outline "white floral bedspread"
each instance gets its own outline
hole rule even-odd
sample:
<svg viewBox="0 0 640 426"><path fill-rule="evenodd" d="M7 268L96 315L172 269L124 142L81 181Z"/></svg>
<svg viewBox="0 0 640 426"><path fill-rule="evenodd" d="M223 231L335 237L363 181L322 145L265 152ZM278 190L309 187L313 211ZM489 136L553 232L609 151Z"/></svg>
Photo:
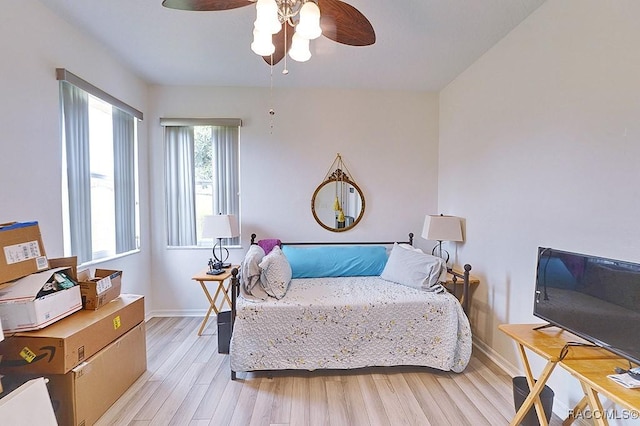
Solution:
<svg viewBox="0 0 640 426"><path fill-rule="evenodd" d="M371 366L388 366L401 365L426 366L447 371L462 372L468 363L471 355L471 332L468 320L456 298L448 293L439 294L423 291L382 280L378 277L345 277L335 278L293 279L285 297L280 300L272 299L257 303L238 297L237 312L230 347L231 367L233 371L296 369L312 370L319 369L347 369Z"/></svg>

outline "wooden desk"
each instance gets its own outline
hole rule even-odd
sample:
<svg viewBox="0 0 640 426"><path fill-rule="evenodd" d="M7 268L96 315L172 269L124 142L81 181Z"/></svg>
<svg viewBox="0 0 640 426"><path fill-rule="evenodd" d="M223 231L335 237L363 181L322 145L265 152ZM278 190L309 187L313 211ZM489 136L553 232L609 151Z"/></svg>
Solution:
<svg viewBox="0 0 640 426"><path fill-rule="evenodd" d="M208 300L210 305L198 332L199 337L201 335L206 325L212 311L218 314L226 301L230 309L232 304L228 294L230 283L225 287L224 283L231 275L232 268L236 268L239 266L232 266L225 269L224 273L217 275L209 275L206 273L209 269L205 268L191 278L191 279L199 282ZM214 296L212 297L207 287L207 283L212 282L218 283ZM223 296L221 301L218 306L216 302L220 294Z"/></svg>
<svg viewBox="0 0 640 426"><path fill-rule="evenodd" d="M539 396L554 368L559 365L575 377L580 383L585 395L572 411L570 416L564 421L563 426L572 424L578 413L589 407L592 413L591 417L596 425L608 425L607 418L597 394L601 394L618 404L636 413L640 413L640 392L636 389L627 389L613 382L605 376L613 373L616 366L625 367L629 362L604 348L581 346L570 346L565 359L560 359L560 353L568 342L588 342L568 332L555 327L533 330L541 324L501 324L498 328L516 341L525 370L530 392L510 424L519 425L531 406L535 406L540 425L548 425ZM531 371L525 348L530 350L545 359L547 363L536 382Z"/></svg>

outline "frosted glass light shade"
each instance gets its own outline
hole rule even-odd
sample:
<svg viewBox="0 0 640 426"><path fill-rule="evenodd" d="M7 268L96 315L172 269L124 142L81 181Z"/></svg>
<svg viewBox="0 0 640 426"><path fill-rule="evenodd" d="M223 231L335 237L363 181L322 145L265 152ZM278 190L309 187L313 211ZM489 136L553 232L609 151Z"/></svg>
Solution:
<svg viewBox="0 0 640 426"><path fill-rule="evenodd" d="M304 62L308 61L311 57L311 53L309 49L309 40L302 37L296 32L293 36L292 41L291 48L289 52L289 56L294 60L300 62Z"/></svg>
<svg viewBox="0 0 640 426"><path fill-rule="evenodd" d="M320 26L320 10L316 3L308 0L302 7L299 13L300 19L298 24L296 27L296 32L301 36L309 40L316 39L322 34L322 30Z"/></svg>
<svg viewBox="0 0 640 426"><path fill-rule="evenodd" d="M278 17L278 7L275 0L258 0L256 4L256 20L254 23L254 27L259 30L271 34L275 34L279 32L282 27Z"/></svg>
<svg viewBox="0 0 640 426"><path fill-rule="evenodd" d="M251 45L251 48L253 52L261 56L268 56L275 52L275 47L272 41L272 36L270 33L261 31L254 27L253 36L254 34L254 39Z"/></svg>

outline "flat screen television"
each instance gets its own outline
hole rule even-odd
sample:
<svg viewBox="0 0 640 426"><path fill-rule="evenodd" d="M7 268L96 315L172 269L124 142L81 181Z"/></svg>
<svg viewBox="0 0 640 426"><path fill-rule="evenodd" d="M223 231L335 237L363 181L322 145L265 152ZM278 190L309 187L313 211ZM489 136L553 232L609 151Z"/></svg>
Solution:
<svg viewBox="0 0 640 426"><path fill-rule="evenodd" d="M538 252L534 308L533 314L553 325L566 330L585 339L594 344L605 348L640 365L640 264L575 253L540 246Z"/></svg>

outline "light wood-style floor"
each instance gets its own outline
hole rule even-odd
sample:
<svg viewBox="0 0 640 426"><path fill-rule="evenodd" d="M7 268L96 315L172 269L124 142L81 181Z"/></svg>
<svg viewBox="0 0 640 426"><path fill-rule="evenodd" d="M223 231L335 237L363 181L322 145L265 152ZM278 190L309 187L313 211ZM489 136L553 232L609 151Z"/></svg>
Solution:
<svg viewBox="0 0 640 426"><path fill-rule="evenodd" d="M318 425L492 425L507 425L514 414L511 378L490 361L475 351L467 370L459 374L418 367L384 368L369 368L360 370L302 371L238 373L238 380L230 381L229 356L217 353L216 322L210 320L202 336L196 336L202 318L178 317L174 318L153 318L147 322L147 349L148 369L131 387L101 418L98 425ZM561 420L554 415L550 425L561 425Z"/></svg>

